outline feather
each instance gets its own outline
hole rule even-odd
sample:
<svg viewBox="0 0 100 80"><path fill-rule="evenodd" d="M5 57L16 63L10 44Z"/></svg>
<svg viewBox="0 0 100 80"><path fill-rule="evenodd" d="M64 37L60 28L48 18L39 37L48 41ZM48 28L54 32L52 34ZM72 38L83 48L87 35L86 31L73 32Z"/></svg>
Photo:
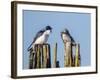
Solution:
<svg viewBox="0 0 100 80"><path fill-rule="evenodd" d="M71 36L69 32L66 33L69 35L69 36L72 42L76 42L75 41L72 36Z"/></svg>
<svg viewBox="0 0 100 80"><path fill-rule="evenodd" d="M44 28L43 30L41 30L38 32L37 33L33 40L33 41L30 45L27 50L29 51L31 48L31 47L38 37L39 37L45 32Z"/></svg>
<svg viewBox="0 0 100 80"><path fill-rule="evenodd" d="M64 42L68 41L75 42L73 38L70 34L68 30L69 29L63 29L65 30L61 32L61 37L63 41ZM65 35L66 38L64 38Z"/></svg>

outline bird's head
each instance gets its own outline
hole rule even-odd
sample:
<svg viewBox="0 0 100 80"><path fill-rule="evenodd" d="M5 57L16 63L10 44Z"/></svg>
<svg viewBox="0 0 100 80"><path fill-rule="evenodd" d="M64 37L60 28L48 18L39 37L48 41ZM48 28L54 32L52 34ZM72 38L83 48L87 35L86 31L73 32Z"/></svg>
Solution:
<svg viewBox="0 0 100 80"><path fill-rule="evenodd" d="M52 31L52 27L50 26L46 26L45 30L48 30Z"/></svg>
<svg viewBox="0 0 100 80"><path fill-rule="evenodd" d="M52 27L51 26L47 26L46 25L45 30L47 33L48 34L50 34L52 31Z"/></svg>
<svg viewBox="0 0 100 80"><path fill-rule="evenodd" d="M65 34L69 33L68 29L66 28L60 33L67 33Z"/></svg>

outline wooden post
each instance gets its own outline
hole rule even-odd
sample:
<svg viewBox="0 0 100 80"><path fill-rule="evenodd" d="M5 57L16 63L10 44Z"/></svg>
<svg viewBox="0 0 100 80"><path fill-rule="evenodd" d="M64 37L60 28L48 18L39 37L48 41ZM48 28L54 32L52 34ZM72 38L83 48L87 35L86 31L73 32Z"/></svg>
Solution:
<svg viewBox="0 0 100 80"><path fill-rule="evenodd" d="M51 58L50 49L50 45L47 45L47 68L51 68Z"/></svg>
<svg viewBox="0 0 100 80"><path fill-rule="evenodd" d="M36 60L36 54L35 52L34 54L32 49L30 50L29 61L29 69L32 69L36 67L35 63L36 64L35 58Z"/></svg>
<svg viewBox="0 0 100 80"><path fill-rule="evenodd" d="M75 48L76 44L75 43L73 44L72 42L72 56L71 54L72 58L72 67L75 67Z"/></svg>
<svg viewBox="0 0 100 80"><path fill-rule="evenodd" d="M66 50L66 43L64 43L64 67L68 67L68 54Z"/></svg>
<svg viewBox="0 0 100 80"><path fill-rule="evenodd" d="M54 59L53 63L53 67L56 68L57 56L57 42L54 47L54 56L53 56L54 58L53 61Z"/></svg>
<svg viewBox="0 0 100 80"><path fill-rule="evenodd" d="M40 48L38 44L37 47L38 45L37 50L37 64L36 68L39 68L40 63L39 65L40 54L39 49Z"/></svg>
<svg viewBox="0 0 100 80"><path fill-rule="evenodd" d="M43 45L43 68L46 68L47 64L47 49L45 45Z"/></svg>
<svg viewBox="0 0 100 80"><path fill-rule="evenodd" d="M30 50L29 63L29 69L38 68L50 68L51 66L51 61L50 56L51 58L50 53L50 45L48 44L36 44L35 47L35 55L32 50L31 52Z"/></svg>
<svg viewBox="0 0 100 80"><path fill-rule="evenodd" d="M41 47L40 50L40 64L41 66L39 67L43 68L43 45L39 46Z"/></svg>
<svg viewBox="0 0 100 80"><path fill-rule="evenodd" d="M33 67L33 56L32 52L29 56L29 69L32 69Z"/></svg>
<svg viewBox="0 0 100 80"><path fill-rule="evenodd" d="M80 45L78 44L76 44L76 48L75 61L75 67L81 66L80 65Z"/></svg>
<svg viewBox="0 0 100 80"><path fill-rule="evenodd" d="M64 60L64 67L69 67L70 66L71 68L72 64L72 47L71 42L65 42L67 43L63 45L65 45L65 47Z"/></svg>
<svg viewBox="0 0 100 80"><path fill-rule="evenodd" d="M72 59L73 61L72 56L72 43L70 42L68 42L68 54L69 58L68 56L69 60L68 58L69 62L69 67L72 67L72 61L73 63Z"/></svg>

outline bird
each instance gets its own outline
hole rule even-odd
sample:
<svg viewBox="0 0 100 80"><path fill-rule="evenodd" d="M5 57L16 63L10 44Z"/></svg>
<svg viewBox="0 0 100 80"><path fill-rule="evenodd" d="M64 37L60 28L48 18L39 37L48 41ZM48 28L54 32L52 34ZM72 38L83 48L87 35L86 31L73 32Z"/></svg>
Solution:
<svg viewBox="0 0 100 80"><path fill-rule="evenodd" d="M74 42L76 41L74 39L69 32L67 28L65 28L61 33L61 37L64 43L69 42L75 43Z"/></svg>
<svg viewBox="0 0 100 80"><path fill-rule="evenodd" d="M30 51L32 50L34 54L35 53L34 46L35 48L35 44L43 44L47 43L48 38L50 34L52 31L52 27L50 26L46 26L46 27L37 32L37 33L32 42L28 48L27 50Z"/></svg>

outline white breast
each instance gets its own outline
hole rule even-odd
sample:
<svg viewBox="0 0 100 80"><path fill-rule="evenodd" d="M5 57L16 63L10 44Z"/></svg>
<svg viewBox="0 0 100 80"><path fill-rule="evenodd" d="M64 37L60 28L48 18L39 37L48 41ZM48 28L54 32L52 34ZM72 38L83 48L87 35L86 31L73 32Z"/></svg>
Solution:
<svg viewBox="0 0 100 80"><path fill-rule="evenodd" d="M71 41L70 37L66 34L64 34L63 33L62 38L64 41L64 42L68 42L66 41L70 42Z"/></svg>
<svg viewBox="0 0 100 80"><path fill-rule="evenodd" d="M35 42L35 44L43 44L45 41L45 36L43 35L44 36L40 36Z"/></svg>
<svg viewBox="0 0 100 80"><path fill-rule="evenodd" d="M35 44L42 44L47 42L50 32L50 30L48 30L44 32L43 35L38 38L35 42Z"/></svg>

